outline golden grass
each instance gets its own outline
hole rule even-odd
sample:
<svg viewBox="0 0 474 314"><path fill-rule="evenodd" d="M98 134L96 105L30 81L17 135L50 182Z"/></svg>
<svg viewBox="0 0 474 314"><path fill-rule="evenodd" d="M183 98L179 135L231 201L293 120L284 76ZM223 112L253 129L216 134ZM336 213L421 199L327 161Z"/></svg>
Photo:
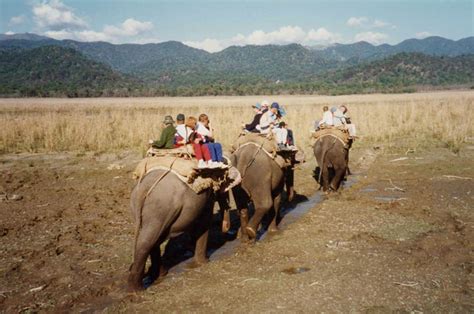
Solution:
<svg viewBox="0 0 474 314"><path fill-rule="evenodd" d="M145 150L147 140L159 137L162 118L169 113L174 117L179 113L197 116L201 113L207 113L216 131L217 138L227 149L238 135L241 123L250 121L253 116L253 111L250 106L265 98L276 101L286 107L288 115L284 119L294 131L297 143L304 148L310 144L309 133L315 119L319 119L324 105L346 104L361 137L360 144L380 143L388 147L395 145L413 148L443 143L455 151L469 138L474 136L474 115L473 111L474 91L450 91L411 94L331 96L270 96L166 98L112 98L90 99L0 99L0 152L26 152L89 151L100 152L126 150Z"/></svg>

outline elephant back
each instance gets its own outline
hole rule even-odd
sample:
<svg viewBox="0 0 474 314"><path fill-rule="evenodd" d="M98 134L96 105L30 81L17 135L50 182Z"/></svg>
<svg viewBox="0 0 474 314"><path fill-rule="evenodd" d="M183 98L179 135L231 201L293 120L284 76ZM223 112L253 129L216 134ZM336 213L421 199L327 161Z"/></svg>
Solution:
<svg viewBox="0 0 474 314"><path fill-rule="evenodd" d="M345 146L349 144L349 134L347 130L339 128L322 128L312 133L312 138L314 139L314 143L321 139L325 137L331 137L335 138L341 142Z"/></svg>

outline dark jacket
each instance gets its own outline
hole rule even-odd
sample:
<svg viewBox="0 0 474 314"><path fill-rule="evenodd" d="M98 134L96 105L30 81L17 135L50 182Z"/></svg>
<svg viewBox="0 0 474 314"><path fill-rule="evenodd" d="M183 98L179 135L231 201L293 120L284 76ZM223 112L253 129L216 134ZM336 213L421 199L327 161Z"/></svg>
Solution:
<svg viewBox="0 0 474 314"><path fill-rule="evenodd" d="M254 132L258 130L256 128L260 121L260 119L263 113L257 113L254 117L253 121L249 124L247 124L245 125L245 129L250 132Z"/></svg>
<svg viewBox="0 0 474 314"><path fill-rule="evenodd" d="M164 128L161 134L161 136L159 140L152 143L152 147L155 148L163 148L170 149L174 147L174 137L176 132L176 128L172 125L171 124Z"/></svg>

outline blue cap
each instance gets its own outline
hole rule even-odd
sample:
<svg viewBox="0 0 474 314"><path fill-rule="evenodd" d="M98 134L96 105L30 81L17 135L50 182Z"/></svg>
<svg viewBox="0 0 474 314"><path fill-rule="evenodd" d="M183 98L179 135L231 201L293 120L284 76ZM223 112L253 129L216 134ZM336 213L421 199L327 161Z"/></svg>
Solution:
<svg viewBox="0 0 474 314"><path fill-rule="evenodd" d="M260 103L256 103L256 104L252 106L252 107L260 110L261 108L261 104Z"/></svg>
<svg viewBox="0 0 474 314"><path fill-rule="evenodd" d="M333 107L329 110L333 113L337 111L337 108L335 107Z"/></svg>
<svg viewBox="0 0 474 314"><path fill-rule="evenodd" d="M271 108L274 108L279 109L280 107L278 103L277 102L273 102L271 105Z"/></svg>

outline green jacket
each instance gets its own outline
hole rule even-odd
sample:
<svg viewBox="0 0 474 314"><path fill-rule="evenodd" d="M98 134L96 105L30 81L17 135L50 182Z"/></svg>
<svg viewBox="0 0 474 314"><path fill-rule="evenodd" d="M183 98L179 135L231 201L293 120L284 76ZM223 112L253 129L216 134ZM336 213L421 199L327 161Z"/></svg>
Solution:
<svg viewBox="0 0 474 314"><path fill-rule="evenodd" d="M162 130L161 136L159 140L152 143L152 147L155 148L161 148L172 149L174 146L174 139L176 131L176 128L172 125L168 125L167 127Z"/></svg>

